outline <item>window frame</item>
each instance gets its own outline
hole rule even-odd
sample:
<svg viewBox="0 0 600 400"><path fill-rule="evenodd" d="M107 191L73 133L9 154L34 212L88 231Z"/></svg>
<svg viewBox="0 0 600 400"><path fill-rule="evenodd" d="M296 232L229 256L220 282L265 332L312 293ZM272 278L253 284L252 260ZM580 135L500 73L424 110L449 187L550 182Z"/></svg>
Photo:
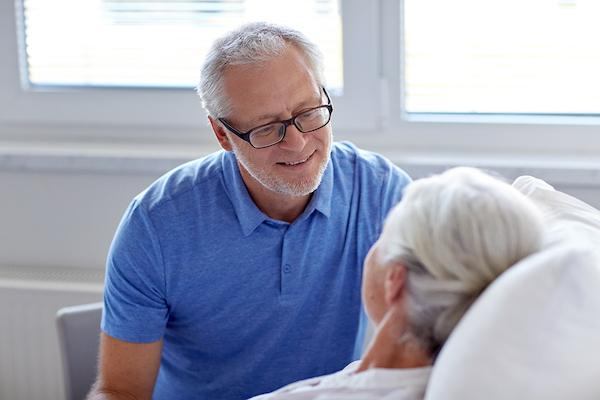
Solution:
<svg viewBox="0 0 600 400"><path fill-rule="evenodd" d="M469 157L477 153L494 155L501 158L507 163L530 158L533 162L540 157L554 157L579 155L586 159L596 158L600 151L600 118L592 116L578 117L563 116L465 115L437 114L438 115L410 114L404 111L402 94L403 90L402 40L403 28L402 0L381 0L380 17L380 28L381 62L380 91L382 98L382 111L379 135L371 135L369 140L365 141L359 136L355 136L359 144L378 150L395 154L408 154L436 156Z"/></svg>

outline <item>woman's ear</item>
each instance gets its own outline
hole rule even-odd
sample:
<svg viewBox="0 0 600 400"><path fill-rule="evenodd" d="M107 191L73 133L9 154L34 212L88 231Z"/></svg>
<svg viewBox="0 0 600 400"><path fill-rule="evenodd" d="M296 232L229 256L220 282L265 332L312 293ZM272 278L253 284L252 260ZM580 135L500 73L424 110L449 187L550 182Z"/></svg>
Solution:
<svg viewBox="0 0 600 400"><path fill-rule="evenodd" d="M224 128L217 120L210 116L208 116L209 121L216 138L222 148L227 151L232 151L232 147Z"/></svg>
<svg viewBox="0 0 600 400"><path fill-rule="evenodd" d="M387 305L389 306L402 300L404 295L406 285L407 271L405 267L402 263L397 262L387 267L387 271L384 284L385 300Z"/></svg>

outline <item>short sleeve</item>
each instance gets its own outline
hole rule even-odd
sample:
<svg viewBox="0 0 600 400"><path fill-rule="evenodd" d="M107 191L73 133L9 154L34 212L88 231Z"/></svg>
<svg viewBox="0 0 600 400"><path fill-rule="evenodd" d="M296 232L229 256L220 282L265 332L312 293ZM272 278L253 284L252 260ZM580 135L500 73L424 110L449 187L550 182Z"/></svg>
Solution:
<svg viewBox="0 0 600 400"><path fill-rule="evenodd" d="M397 203L401 201L405 187L412 181L408 174L391 162L386 160L388 165L382 182L380 200L381 198L381 210L382 214L380 219L383 223L389 212Z"/></svg>
<svg viewBox="0 0 600 400"><path fill-rule="evenodd" d="M108 254L104 296L104 310L100 329L110 336L125 341L146 343L160 340L163 335L168 315L168 308L166 298L165 276L160 243L148 213L138 201L134 200L121 220Z"/></svg>

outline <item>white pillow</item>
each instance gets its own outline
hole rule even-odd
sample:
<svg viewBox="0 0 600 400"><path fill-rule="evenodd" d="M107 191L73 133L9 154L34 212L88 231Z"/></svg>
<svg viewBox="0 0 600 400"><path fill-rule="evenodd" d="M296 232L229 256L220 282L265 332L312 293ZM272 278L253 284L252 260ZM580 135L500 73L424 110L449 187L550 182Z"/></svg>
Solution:
<svg viewBox="0 0 600 400"><path fill-rule="evenodd" d="M580 200L565 193L558 191L542 180L529 176L521 176L514 181L513 186L533 201L542 211L547 222L547 234L546 241L548 245L575 239L584 244L600 248L600 211Z"/></svg>
<svg viewBox="0 0 600 400"><path fill-rule="evenodd" d="M600 212L582 201L558 191L543 181L529 176L518 177L512 185L538 205L543 212L547 225L546 247L542 251L523 260L497 279L479 298L458 325L444 347L434 367L426 396L427 400L512 399L600 399Z"/></svg>
<svg viewBox="0 0 600 400"><path fill-rule="evenodd" d="M436 361L426 395L426 400L458 400L533 399L556 400L561 399L600 400L600 253L581 245L566 244L548 248L519 262L496 280L473 305L451 335Z"/></svg>

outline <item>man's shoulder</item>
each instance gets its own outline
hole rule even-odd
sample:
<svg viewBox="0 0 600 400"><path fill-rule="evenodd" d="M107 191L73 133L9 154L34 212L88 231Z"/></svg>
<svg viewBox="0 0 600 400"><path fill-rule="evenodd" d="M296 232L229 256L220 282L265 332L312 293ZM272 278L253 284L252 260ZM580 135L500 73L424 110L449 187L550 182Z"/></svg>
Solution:
<svg viewBox="0 0 600 400"><path fill-rule="evenodd" d="M338 164L343 167L345 171L351 171L374 176L387 177L391 174L396 176L407 182L411 180L408 174L384 156L375 152L361 149L352 143L347 141L335 142L332 148L332 159L334 164Z"/></svg>
<svg viewBox="0 0 600 400"><path fill-rule="evenodd" d="M166 203L176 200L184 200L192 192L202 187L202 192L209 192L217 186L221 184L221 178L223 171L223 158L227 155L222 151L217 151L201 158L193 160L178 166L163 175L152 183L142 192L136 198L137 202L145 205L147 209L152 209Z"/></svg>

